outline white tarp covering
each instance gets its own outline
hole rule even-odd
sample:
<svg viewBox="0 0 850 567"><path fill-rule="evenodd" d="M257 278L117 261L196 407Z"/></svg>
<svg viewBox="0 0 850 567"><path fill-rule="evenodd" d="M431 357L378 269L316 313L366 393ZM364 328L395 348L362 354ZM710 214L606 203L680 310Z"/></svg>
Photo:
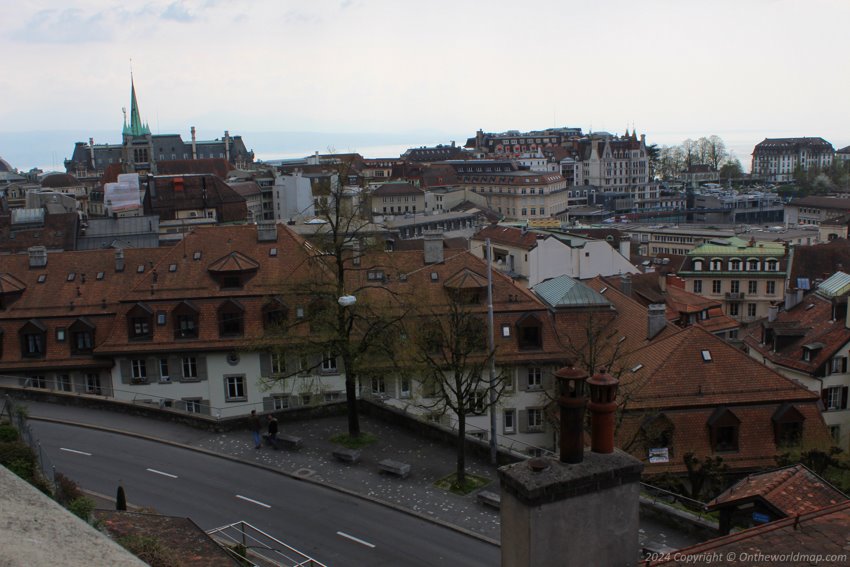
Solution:
<svg viewBox="0 0 850 567"><path fill-rule="evenodd" d="M107 215L118 214L141 208L141 194L139 184L139 178L137 174L119 174L117 183L106 183L104 189L104 203Z"/></svg>

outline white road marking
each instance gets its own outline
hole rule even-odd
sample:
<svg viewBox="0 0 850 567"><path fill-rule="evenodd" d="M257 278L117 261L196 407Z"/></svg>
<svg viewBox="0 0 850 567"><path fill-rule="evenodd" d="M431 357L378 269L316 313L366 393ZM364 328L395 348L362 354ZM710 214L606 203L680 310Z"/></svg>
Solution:
<svg viewBox="0 0 850 567"><path fill-rule="evenodd" d="M68 452L82 455L87 456L92 456L92 454L90 453L72 449L66 448L60 448L60 450Z"/></svg>
<svg viewBox="0 0 850 567"><path fill-rule="evenodd" d="M271 506L253 499L240 495L237 494L236 497L243 500L253 503L266 508L271 508Z"/></svg>
<svg viewBox="0 0 850 567"><path fill-rule="evenodd" d="M351 540L361 544L370 548L375 548L375 545L358 538L345 533L338 530L337 534L343 537Z"/></svg>
<svg viewBox="0 0 850 567"><path fill-rule="evenodd" d="M150 472L168 477L176 479L179 476L149 468L145 469Z"/></svg>

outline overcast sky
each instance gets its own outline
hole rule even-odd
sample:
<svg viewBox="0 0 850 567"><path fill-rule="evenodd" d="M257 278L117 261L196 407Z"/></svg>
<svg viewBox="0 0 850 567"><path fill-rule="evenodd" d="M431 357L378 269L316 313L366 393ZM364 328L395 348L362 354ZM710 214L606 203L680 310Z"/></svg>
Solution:
<svg viewBox="0 0 850 567"><path fill-rule="evenodd" d="M141 112L155 133L180 133L187 139L190 125L197 126L200 138L264 131L411 133L426 143L454 139L461 143L479 128L490 131L539 129L554 125L618 132L635 127L650 143L675 144L688 137L721 134L747 165L752 146L765 137L822 136L839 148L850 144L850 115L845 106L850 87L850 60L846 58L850 0L603 0L510 2L499 0L144 0L137 2L102 0L0 0L2 71L0 77L0 131L65 130L86 141L92 131L114 131L108 142L119 142L123 107L128 106L131 58ZM340 147L333 138L326 145Z"/></svg>

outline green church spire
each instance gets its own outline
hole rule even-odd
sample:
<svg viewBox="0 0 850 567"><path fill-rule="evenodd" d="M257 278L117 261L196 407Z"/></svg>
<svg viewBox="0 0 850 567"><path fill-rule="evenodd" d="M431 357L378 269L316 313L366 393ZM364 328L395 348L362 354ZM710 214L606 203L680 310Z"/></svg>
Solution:
<svg viewBox="0 0 850 567"><path fill-rule="evenodd" d="M133 78L131 73L131 99L130 122L128 125L125 111L123 134L131 136L142 136L151 134L147 123L142 123L140 115L135 91Z"/></svg>

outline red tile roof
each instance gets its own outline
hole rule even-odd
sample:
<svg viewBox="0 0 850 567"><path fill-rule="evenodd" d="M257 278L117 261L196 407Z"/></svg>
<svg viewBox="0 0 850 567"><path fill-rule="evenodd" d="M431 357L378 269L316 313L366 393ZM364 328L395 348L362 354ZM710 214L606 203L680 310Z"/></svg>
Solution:
<svg viewBox="0 0 850 567"><path fill-rule="evenodd" d="M831 554L841 557L832 564L845 564L847 555L847 535L850 530L850 500L809 513L780 520L715 539L690 547L682 549L659 561L648 562L643 565L693 565L714 557L715 563L742 566L787 565L826 565L831 563L825 558Z"/></svg>
<svg viewBox="0 0 850 567"><path fill-rule="evenodd" d="M514 246L528 250L536 247L538 238L545 236L535 232L513 227L494 225L490 225L479 230L476 234L472 236L472 240L481 241L485 241L488 237L493 244L500 244L510 246Z"/></svg>
<svg viewBox="0 0 850 567"><path fill-rule="evenodd" d="M802 464L798 464L766 472L750 474L707 504L710 510L740 505L757 499L766 503L785 516L793 516L807 513L842 502L848 501L848 497Z"/></svg>

